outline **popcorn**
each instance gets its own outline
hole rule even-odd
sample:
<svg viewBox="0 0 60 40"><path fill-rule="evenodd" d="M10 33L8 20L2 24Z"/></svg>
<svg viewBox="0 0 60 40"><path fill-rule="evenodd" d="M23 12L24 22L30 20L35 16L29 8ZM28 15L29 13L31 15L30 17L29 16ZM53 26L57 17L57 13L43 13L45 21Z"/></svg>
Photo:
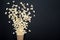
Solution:
<svg viewBox="0 0 60 40"><path fill-rule="evenodd" d="M33 13L35 13L35 10L33 10Z"/></svg>
<svg viewBox="0 0 60 40"><path fill-rule="evenodd" d="M8 21L8 23L11 23L11 21Z"/></svg>
<svg viewBox="0 0 60 40"><path fill-rule="evenodd" d="M8 8L5 9L8 10Z"/></svg>
<svg viewBox="0 0 60 40"><path fill-rule="evenodd" d="M33 8L30 8L30 10L33 10Z"/></svg>
<svg viewBox="0 0 60 40"><path fill-rule="evenodd" d="M26 5L28 6L30 4L27 3Z"/></svg>
<svg viewBox="0 0 60 40"><path fill-rule="evenodd" d="M33 7L33 5L30 6Z"/></svg>
<svg viewBox="0 0 60 40"><path fill-rule="evenodd" d="M8 12L5 12L5 16L7 13Z"/></svg>
<svg viewBox="0 0 60 40"><path fill-rule="evenodd" d="M15 3L15 1L11 1L14 3Z"/></svg>
<svg viewBox="0 0 60 40"><path fill-rule="evenodd" d="M16 31L17 35L24 35L26 32L27 34L26 30L23 29L27 29L29 22L31 22L32 17L31 13L32 14L30 10L32 10L33 13L35 13L34 8L33 10L33 5L31 5L31 8L26 7L26 5L28 6L30 5L28 3L25 5L23 2L20 2L21 5L20 6L17 4L13 4L10 8L6 8L6 10L10 11L8 12L6 12L4 13L8 15L8 18L12 20L13 21L12 26L14 26L14 28ZM14 3L15 3L15 1L11 1ZM11 21L7 21L10 23L11 23ZM31 32L31 30L28 31ZM13 34L15 34L14 31ZM34 14L33 16L35 16ZM22 7L21 8L21 6L22 6ZM26 9L28 10L25 10ZM7 13L8 13L9 14L7 14Z"/></svg>
<svg viewBox="0 0 60 40"><path fill-rule="evenodd" d="M9 2L5 4L11 4Z"/></svg>

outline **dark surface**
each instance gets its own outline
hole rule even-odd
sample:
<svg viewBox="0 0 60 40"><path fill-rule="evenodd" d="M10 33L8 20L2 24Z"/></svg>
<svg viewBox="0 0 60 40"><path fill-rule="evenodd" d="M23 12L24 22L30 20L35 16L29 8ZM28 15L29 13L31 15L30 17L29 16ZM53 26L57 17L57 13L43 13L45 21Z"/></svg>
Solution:
<svg viewBox="0 0 60 40"><path fill-rule="evenodd" d="M22 0L22 2L27 2L34 5L34 7L36 11L35 16L36 14L36 17L32 19L32 21L30 25L28 26L31 28L28 28L32 30L32 32L31 33L27 33L25 36L25 40L59 40L60 38L59 39L60 30L59 32L60 28L60 14L59 16L60 12L60 4L59 0ZM11 27L8 23L8 18L5 14L4 16L5 8L7 7L5 3L7 2L11 2L11 0L0 0L0 40L16 40L16 35L13 35L12 32L14 31L12 27L12 25ZM17 4L19 2L16 0Z"/></svg>

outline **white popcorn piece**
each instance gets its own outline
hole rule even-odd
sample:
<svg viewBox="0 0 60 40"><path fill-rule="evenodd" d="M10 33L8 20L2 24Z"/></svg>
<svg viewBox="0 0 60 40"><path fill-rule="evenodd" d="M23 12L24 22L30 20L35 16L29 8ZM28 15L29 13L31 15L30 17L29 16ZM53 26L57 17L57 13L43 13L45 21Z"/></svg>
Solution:
<svg viewBox="0 0 60 40"><path fill-rule="evenodd" d="M28 15L32 14L30 13L32 12L28 12Z"/></svg>
<svg viewBox="0 0 60 40"><path fill-rule="evenodd" d="M14 7L18 7L19 6L14 4L13 3L12 8Z"/></svg>
<svg viewBox="0 0 60 40"><path fill-rule="evenodd" d="M33 13L35 13L35 10L33 10Z"/></svg>
<svg viewBox="0 0 60 40"><path fill-rule="evenodd" d="M8 8L5 9L8 10Z"/></svg>
<svg viewBox="0 0 60 40"><path fill-rule="evenodd" d="M14 24L11 25L14 26Z"/></svg>
<svg viewBox="0 0 60 40"><path fill-rule="evenodd" d="M8 23L11 23L11 21L8 21Z"/></svg>
<svg viewBox="0 0 60 40"><path fill-rule="evenodd" d="M11 13L9 12L8 12L9 14Z"/></svg>
<svg viewBox="0 0 60 40"><path fill-rule="evenodd" d="M33 8L30 8L30 10L33 10Z"/></svg>
<svg viewBox="0 0 60 40"><path fill-rule="evenodd" d="M28 31L31 32L31 30Z"/></svg>
<svg viewBox="0 0 60 40"><path fill-rule="evenodd" d="M33 5L30 6L33 8Z"/></svg>
<svg viewBox="0 0 60 40"><path fill-rule="evenodd" d="M7 13L8 12L5 12L5 16Z"/></svg>
<svg viewBox="0 0 60 40"><path fill-rule="evenodd" d="M34 17L36 16L34 15L33 15Z"/></svg>
<svg viewBox="0 0 60 40"><path fill-rule="evenodd" d="M26 5L28 6L30 4L27 3Z"/></svg>
<svg viewBox="0 0 60 40"><path fill-rule="evenodd" d="M22 2L19 3L22 4Z"/></svg>
<svg viewBox="0 0 60 40"><path fill-rule="evenodd" d="M14 3L15 3L15 1L11 1Z"/></svg>
<svg viewBox="0 0 60 40"><path fill-rule="evenodd" d="M29 11L29 8L27 8L27 11Z"/></svg>
<svg viewBox="0 0 60 40"><path fill-rule="evenodd" d="M10 4L8 1L6 4Z"/></svg>
<svg viewBox="0 0 60 40"><path fill-rule="evenodd" d="M13 32L13 36L15 33L16 32Z"/></svg>
<svg viewBox="0 0 60 40"><path fill-rule="evenodd" d="M19 7L18 7L19 9L21 8Z"/></svg>

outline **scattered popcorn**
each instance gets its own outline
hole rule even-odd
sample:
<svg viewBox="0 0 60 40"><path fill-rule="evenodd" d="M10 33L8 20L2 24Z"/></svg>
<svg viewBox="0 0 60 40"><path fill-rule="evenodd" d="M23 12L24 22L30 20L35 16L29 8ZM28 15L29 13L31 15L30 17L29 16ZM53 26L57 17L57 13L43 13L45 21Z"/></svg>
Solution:
<svg viewBox="0 0 60 40"><path fill-rule="evenodd" d="M30 9L30 7L26 7L26 5L29 6L28 2L25 6L25 3L21 2L20 3L21 5L20 6L17 4L11 4L13 5L9 8L7 8L5 9L9 11L9 12L5 12L6 15L8 13L8 18L9 18L13 21L12 26L14 26L14 28L16 31L17 35L23 35L27 33L26 30L23 29L27 29L29 22L31 22L32 17L31 13L32 14L30 10L32 10L33 13L35 13L34 8L33 10L33 6L32 4ZM8 21L8 23L11 23L11 21ZM11 1L14 3L15 3L15 1ZM31 30L27 30L30 32L31 32ZM15 34L15 32L12 33ZM35 16L34 14L33 16ZM21 8L21 6L22 6L22 7ZM26 9L27 9L27 10L26 11Z"/></svg>

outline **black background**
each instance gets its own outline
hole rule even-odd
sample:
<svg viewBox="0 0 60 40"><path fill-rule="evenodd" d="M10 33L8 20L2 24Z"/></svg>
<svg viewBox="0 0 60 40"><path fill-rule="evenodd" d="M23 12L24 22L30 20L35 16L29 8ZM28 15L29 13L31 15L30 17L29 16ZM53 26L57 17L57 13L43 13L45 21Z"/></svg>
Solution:
<svg viewBox="0 0 60 40"><path fill-rule="evenodd" d="M27 4L27 2L34 5L34 7L36 11L35 16L36 14L36 17L32 19L32 21L29 26L29 30L30 29L33 31L30 33L25 34L24 40L59 40L60 38L59 39L60 30L59 32L60 28L60 21L59 23L60 19L60 14L59 16L60 12L60 1L58 0L20 0L21 1L24 2L26 2ZM8 17L4 14L5 10L6 6L7 8L6 4L7 2L11 2L13 0L0 0L0 40L16 40L16 34L14 35L11 33L14 31L11 25L8 24ZM18 0L14 0L18 3L19 2L19 0Z"/></svg>

